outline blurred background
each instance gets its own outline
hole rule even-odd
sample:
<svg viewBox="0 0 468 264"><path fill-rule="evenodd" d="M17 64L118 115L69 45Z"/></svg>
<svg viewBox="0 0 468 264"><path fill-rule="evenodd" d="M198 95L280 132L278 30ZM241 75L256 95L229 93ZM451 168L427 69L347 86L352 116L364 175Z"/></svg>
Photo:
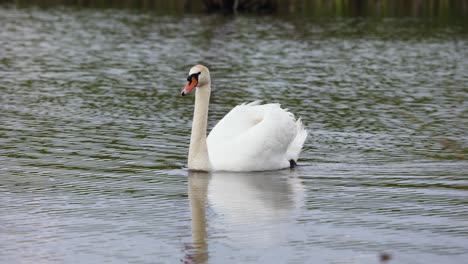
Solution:
<svg viewBox="0 0 468 264"><path fill-rule="evenodd" d="M468 259L468 135L468 1L451 0L413 1L287 0L101 1L20 0L0 2L0 263L385 263L461 263ZM209 116L209 130L235 105L256 100L279 103L303 120L309 132L297 169L272 172L250 173L197 173L187 171L186 166L194 97L180 97L190 67L200 63L210 67L213 88Z"/></svg>
<svg viewBox="0 0 468 264"><path fill-rule="evenodd" d="M337 16L366 16L381 17L396 16L435 17L443 19L465 18L468 11L468 2L461 0L435 0L431 1L415 0L408 1L364 0L250 0L147 0L47 0L42 1L30 0L3 0L3 2L13 3L20 7L34 6L49 7L55 7L61 5L94 8L126 8L149 11L154 11L169 14L200 13L214 13L218 12L225 13L243 12L259 14L297 15L310 17Z"/></svg>

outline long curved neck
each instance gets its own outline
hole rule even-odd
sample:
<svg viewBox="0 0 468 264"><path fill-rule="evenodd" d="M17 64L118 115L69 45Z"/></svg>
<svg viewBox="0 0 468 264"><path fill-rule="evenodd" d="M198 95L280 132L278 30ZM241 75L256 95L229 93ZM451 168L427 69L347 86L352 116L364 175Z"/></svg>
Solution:
<svg viewBox="0 0 468 264"><path fill-rule="evenodd" d="M206 140L207 136L206 134L207 130L209 100L211 90L209 82L207 85L200 87L196 88L194 114L192 126L191 138L189 150L188 165L189 169L196 170L209 171L211 166L210 165L207 144Z"/></svg>

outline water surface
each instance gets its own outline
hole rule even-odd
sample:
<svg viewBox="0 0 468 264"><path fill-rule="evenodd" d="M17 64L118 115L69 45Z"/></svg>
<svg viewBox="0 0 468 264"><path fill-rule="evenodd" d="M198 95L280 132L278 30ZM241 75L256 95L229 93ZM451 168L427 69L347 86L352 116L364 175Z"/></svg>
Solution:
<svg viewBox="0 0 468 264"><path fill-rule="evenodd" d="M322 18L318 19L241 16L229 17L197 15L169 16L130 10L57 8L47 9L26 8L18 10L4 5L0 10L0 234L0 263L321 263L379 263L378 254L389 252L394 263L461 263L468 258L467 135L468 36L466 24L419 18ZM259 173L193 173L185 169L194 97L179 97L189 68L198 62L210 66L214 90L210 107L210 128L235 105L255 100L278 102L302 118L310 132L297 169Z"/></svg>

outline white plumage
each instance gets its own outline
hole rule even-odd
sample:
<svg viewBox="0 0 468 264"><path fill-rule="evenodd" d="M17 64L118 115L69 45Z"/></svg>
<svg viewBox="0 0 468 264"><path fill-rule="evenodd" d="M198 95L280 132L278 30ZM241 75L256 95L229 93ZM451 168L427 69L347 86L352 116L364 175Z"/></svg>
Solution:
<svg viewBox="0 0 468 264"><path fill-rule="evenodd" d="M189 82L182 93L184 95L197 86L195 102L194 121L192 125L192 135L189 153L189 169L220 171L254 171L275 170L290 167L290 160L297 160L307 136L307 132L304 128L300 119L296 120L293 114L281 108L279 104L260 104L260 101L239 105L235 107L223 118L217 124L206 139L206 132L207 114L210 91L210 80L208 68L198 65L191 69L190 76L196 75L198 79Z"/></svg>

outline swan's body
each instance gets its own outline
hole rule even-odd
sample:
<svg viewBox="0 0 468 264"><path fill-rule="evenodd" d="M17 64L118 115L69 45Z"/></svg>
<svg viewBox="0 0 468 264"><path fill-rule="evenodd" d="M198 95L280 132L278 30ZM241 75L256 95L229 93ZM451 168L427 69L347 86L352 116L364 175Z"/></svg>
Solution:
<svg viewBox="0 0 468 264"><path fill-rule="evenodd" d="M252 103L239 105L232 109L212 130L210 136L206 137L208 108L211 89L209 72L207 68L201 65L195 65L190 71L187 85L181 95L187 94L196 86L194 116L193 120L188 162L189 169L207 171L254 171L275 170L289 167L292 161L296 162L300 153L305 140L307 136L307 132L304 128L300 119L296 121L293 114L281 108L279 104L261 104L257 101Z"/></svg>

